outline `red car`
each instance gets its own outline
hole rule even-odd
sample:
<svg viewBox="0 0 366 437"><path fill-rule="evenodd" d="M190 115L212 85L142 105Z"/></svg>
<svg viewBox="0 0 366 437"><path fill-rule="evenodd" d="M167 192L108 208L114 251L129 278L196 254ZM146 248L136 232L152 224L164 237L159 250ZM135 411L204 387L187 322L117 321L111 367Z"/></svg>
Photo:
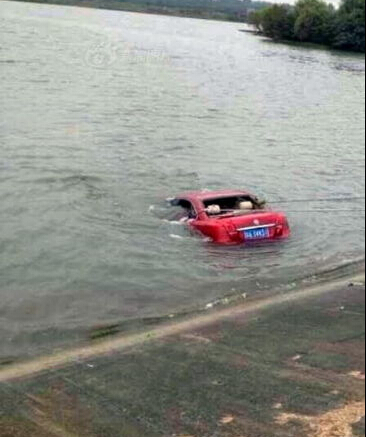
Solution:
<svg viewBox="0 0 366 437"><path fill-rule="evenodd" d="M290 229L286 216L282 213L273 211L265 207L265 202L261 202L256 196L244 191L232 191L228 190L215 192L203 191L184 193L171 200L171 204L182 209L182 220L188 223L189 227L210 238L213 242L221 244L238 244L261 241L278 240L290 237Z"/></svg>

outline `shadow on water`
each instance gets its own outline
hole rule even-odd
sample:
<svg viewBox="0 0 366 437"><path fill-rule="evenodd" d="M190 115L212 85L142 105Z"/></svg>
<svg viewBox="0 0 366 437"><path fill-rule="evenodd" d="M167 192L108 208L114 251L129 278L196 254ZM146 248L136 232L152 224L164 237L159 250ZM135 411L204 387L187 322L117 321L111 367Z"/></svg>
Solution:
<svg viewBox="0 0 366 437"><path fill-rule="evenodd" d="M361 53L339 50L330 47L325 45L317 44L309 42L305 42L286 40L275 40L262 36L262 41L267 44L277 46L282 46L297 49L297 51L303 51L308 52L311 50L328 53L347 59L356 59L361 60L365 59L365 54Z"/></svg>
<svg viewBox="0 0 366 437"><path fill-rule="evenodd" d="M296 42L291 41L287 42L279 41L275 41L268 39L263 39L263 42L274 47L283 46L290 49L285 52L280 52L275 49L269 51L267 50L262 54L266 57L280 57L290 62L306 65L317 64L326 67L330 67L336 70L355 74L364 75L365 71L365 55L358 53L352 53L331 49L328 47L316 44Z"/></svg>

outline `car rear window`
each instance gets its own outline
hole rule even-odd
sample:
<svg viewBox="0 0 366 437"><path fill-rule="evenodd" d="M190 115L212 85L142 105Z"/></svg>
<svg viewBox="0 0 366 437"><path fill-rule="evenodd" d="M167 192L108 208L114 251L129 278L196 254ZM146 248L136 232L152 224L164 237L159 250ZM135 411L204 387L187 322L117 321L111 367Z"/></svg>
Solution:
<svg viewBox="0 0 366 437"><path fill-rule="evenodd" d="M207 208L211 205L216 205L220 206L221 210L232 210L237 209L239 204L242 202L248 201L252 201L253 203L253 199L249 196L235 196L237 197L220 198L216 198L204 201L205 208Z"/></svg>

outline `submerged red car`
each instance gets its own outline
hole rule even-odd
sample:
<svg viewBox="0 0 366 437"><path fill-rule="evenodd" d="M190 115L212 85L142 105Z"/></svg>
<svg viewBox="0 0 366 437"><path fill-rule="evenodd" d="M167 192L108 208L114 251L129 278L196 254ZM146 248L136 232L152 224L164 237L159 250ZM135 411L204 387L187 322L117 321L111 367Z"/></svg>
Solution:
<svg viewBox="0 0 366 437"><path fill-rule="evenodd" d="M184 193L169 201L173 206L180 207L182 214L181 219L187 223L189 227L210 238L213 242L221 244L240 244L260 241L284 239L290 237L290 229L287 218L283 213L273 211L265 206L265 202L259 200L256 196L244 191L227 190L214 192L202 191Z"/></svg>

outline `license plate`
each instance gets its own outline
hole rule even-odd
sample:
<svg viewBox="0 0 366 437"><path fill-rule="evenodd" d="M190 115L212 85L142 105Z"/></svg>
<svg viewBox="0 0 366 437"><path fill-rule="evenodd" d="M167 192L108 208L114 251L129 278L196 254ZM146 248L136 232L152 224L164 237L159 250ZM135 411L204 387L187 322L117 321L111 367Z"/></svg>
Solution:
<svg viewBox="0 0 366 437"><path fill-rule="evenodd" d="M256 229L244 230L244 233L245 239L250 240L264 239L269 238L270 234L269 233L269 229L267 228L258 228Z"/></svg>

